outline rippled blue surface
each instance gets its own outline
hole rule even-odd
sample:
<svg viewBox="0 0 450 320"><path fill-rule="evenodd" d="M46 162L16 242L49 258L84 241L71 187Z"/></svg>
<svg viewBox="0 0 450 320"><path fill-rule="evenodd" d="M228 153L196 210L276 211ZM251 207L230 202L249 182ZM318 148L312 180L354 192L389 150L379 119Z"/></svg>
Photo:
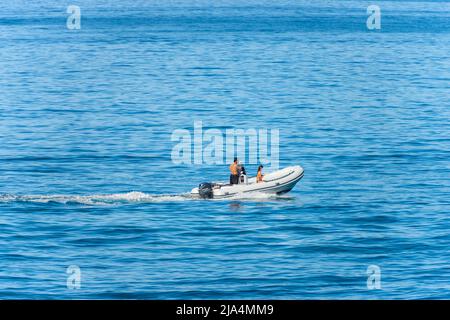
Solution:
<svg viewBox="0 0 450 320"><path fill-rule="evenodd" d="M45 0L30 5L27 1L1 2L0 10L0 298L106 298L149 299L200 298L373 299L450 298L450 103L450 5L445 2L377 1L382 11L382 30L366 30L367 1L280 1L275 5L267 1L179 1L164 5L148 1L76 1L82 12L82 30L66 30L66 3ZM209 127L280 128L280 166L302 164L306 175L289 196L218 201L191 200L184 196L198 181L227 179L227 166L182 166L171 163L171 131L180 128L192 129L194 118ZM68 290L66 267L77 264L83 271L80 290ZM370 265L380 266L382 290L368 290L366 269Z"/></svg>

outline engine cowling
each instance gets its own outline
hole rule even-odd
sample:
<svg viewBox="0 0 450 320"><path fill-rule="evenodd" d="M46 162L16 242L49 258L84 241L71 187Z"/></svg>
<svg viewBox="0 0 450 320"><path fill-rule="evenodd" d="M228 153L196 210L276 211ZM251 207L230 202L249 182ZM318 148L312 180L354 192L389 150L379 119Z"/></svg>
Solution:
<svg viewBox="0 0 450 320"><path fill-rule="evenodd" d="M204 182L199 185L198 190L199 196L204 199L212 199L214 195L213 192L213 184L208 182Z"/></svg>

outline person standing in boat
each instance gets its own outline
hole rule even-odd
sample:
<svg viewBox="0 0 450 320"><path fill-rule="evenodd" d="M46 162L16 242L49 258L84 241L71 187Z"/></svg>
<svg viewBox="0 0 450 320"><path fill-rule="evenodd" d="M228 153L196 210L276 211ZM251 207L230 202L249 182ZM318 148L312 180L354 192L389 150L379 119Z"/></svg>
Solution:
<svg viewBox="0 0 450 320"><path fill-rule="evenodd" d="M263 176L262 171L263 165L260 165L258 168L257 172L256 181L258 183L263 182L263 180L264 174Z"/></svg>
<svg viewBox="0 0 450 320"><path fill-rule="evenodd" d="M238 164L238 160L235 156L233 163L230 166L230 184L238 184L239 175L238 174L239 168Z"/></svg>

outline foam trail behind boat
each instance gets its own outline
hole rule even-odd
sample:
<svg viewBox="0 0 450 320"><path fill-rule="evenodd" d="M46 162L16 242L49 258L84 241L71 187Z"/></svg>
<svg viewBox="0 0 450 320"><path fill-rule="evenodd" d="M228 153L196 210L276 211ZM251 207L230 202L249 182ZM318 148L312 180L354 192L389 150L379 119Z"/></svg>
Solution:
<svg viewBox="0 0 450 320"><path fill-rule="evenodd" d="M205 201L188 193L178 194L151 194L133 191L134 192L112 194L96 195L20 195L4 194L0 195L0 203L46 203L82 205L114 205L134 203L155 203L168 202L191 201ZM226 199L213 199L214 201L237 200L259 200L282 199L286 199L290 197L272 195L255 192L256 193L238 194Z"/></svg>

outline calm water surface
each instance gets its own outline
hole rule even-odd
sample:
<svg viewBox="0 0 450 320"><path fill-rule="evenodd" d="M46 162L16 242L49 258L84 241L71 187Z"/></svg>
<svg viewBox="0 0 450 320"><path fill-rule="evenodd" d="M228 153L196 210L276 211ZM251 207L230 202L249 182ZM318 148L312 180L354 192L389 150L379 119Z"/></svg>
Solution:
<svg viewBox="0 0 450 320"><path fill-rule="evenodd" d="M178 1L165 4L149 1L77 1L82 13L82 30L66 29L67 8L58 1L46 0L31 4L26 1L1 2L0 11L0 298L175 299L207 298L372 299L450 298L450 54L450 5L446 2L377 1L382 10L382 30L366 30L368 1L281 1L276 4L265 1ZM248 199L202 201L189 199L185 194L203 180L227 180L227 165L175 165L171 160L173 129L192 129L194 119L211 128L272 128L280 130L280 166L302 164L306 175L291 193L282 197L255 196ZM66 269L70 265L80 266L82 274L80 290L68 290ZM370 265L380 266L382 290L368 290L366 269ZM254 173L256 165L246 167Z"/></svg>

